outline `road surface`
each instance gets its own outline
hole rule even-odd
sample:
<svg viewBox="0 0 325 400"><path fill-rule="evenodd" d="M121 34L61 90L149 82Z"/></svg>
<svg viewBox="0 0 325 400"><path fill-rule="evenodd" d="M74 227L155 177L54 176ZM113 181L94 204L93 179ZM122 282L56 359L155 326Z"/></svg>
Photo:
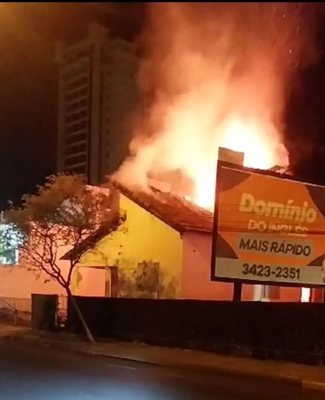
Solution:
<svg viewBox="0 0 325 400"><path fill-rule="evenodd" d="M154 366L147 364L132 362L127 362L110 358L85 356L62 352L46 347L37 347L16 342L0 340L0 400L154 400L272 400L324 400L324 392L305 392L295 385L229 376L218 373L189 372L185 370Z"/></svg>

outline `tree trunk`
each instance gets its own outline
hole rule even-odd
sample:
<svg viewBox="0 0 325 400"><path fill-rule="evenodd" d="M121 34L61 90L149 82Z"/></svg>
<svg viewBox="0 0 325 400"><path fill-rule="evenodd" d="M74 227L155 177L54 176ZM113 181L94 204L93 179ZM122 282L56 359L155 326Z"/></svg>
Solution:
<svg viewBox="0 0 325 400"><path fill-rule="evenodd" d="M91 343L95 343L95 340L93 336L81 311L75 299L73 294L71 293L70 289L67 289L68 298L70 298L73 305L77 313L85 331L87 338Z"/></svg>

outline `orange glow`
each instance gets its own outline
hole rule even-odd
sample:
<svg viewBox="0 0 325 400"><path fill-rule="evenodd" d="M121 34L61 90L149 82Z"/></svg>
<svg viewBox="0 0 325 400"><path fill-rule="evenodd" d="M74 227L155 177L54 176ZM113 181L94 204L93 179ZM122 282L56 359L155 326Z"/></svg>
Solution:
<svg viewBox="0 0 325 400"><path fill-rule="evenodd" d="M170 109L171 116L166 118L171 123L164 132L153 142L147 143L139 142L135 157L126 162L115 177L129 186L137 186L144 190L147 182L145 177L147 172L152 174L181 169L186 177L190 177L194 185L194 189L190 196L185 197L205 209L213 210L214 202L216 175L216 168L219 146L245 153L244 165L252 168L266 169L278 164L287 165L287 156L283 146L280 142L279 136L272 124L264 120L257 120L247 121L231 116L223 123L214 127L209 133L203 136L205 115L200 115L197 108L196 114L194 107L182 112L177 106Z"/></svg>
<svg viewBox="0 0 325 400"><path fill-rule="evenodd" d="M257 122L249 123L234 118L228 122L217 137L217 141L219 146L244 153L244 165L248 167L263 169L268 169L280 162L287 162L284 151L282 155L278 152L280 147L278 138L275 131L268 136L263 126L259 126ZM215 183L216 177L215 161L211 160L210 166L207 164L206 168L201 170L197 167L198 173L195 180L196 191L191 199L200 206L208 209L213 210L214 204Z"/></svg>
<svg viewBox="0 0 325 400"><path fill-rule="evenodd" d="M287 155L280 141L280 136L269 119L267 113L263 113L258 107L259 116L254 114L246 119L234 107L221 122L215 120L213 110L215 106L214 99L219 100L218 91L207 95L195 89L165 108L164 129L156 136L154 141L143 141L139 138L132 143L133 157L125 162L121 169L117 172L116 178L129 186L136 186L145 191L147 183L147 174L158 175L164 172L179 170L193 182L194 188L190 196L193 202L204 208L212 210L214 205L214 200L216 176L216 168L219 146L245 153L244 165L261 169L271 168L275 165L287 165Z"/></svg>
<svg viewBox="0 0 325 400"><path fill-rule="evenodd" d="M192 193L183 192L197 204L208 209L213 209L216 177L216 168L219 146L245 153L244 165L265 170L276 165L288 166L288 157L282 142L283 113L285 106L285 85L291 73L291 66L311 59L312 40L308 32L303 30L299 15L291 12L290 3L260 3L256 6L251 3L178 3L149 3L149 21L143 35L148 56L140 68L140 83L145 91L150 87L150 93L154 94L147 115L130 146L132 155L122 166L115 176L124 184L146 190L147 176L158 177L164 174L179 171L193 183ZM299 39L296 33L299 25Z"/></svg>
<svg viewBox="0 0 325 400"><path fill-rule="evenodd" d="M267 135L264 127L256 121L250 123L234 118L229 121L224 128L219 137L219 146L244 153L244 165L248 167L263 169L267 169L272 167L278 163L287 163L287 161L284 150L280 151L281 147L276 131L271 132ZM216 172L214 164L213 166L207 166L205 170L200 170L199 165L197 168L199 172L195 180L196 191L192 199L196 203L202 207L212 210L214 206L214 199Z"/></svg>

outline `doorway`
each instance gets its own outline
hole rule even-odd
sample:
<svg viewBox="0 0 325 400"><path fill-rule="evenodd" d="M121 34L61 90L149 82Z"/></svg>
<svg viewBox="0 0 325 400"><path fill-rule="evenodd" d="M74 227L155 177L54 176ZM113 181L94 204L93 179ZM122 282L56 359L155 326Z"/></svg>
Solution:
<svg viewBox="0 0 325 400"><path fill-rule="evenodd" d="M111 266L107 268L107 271L105 279L105 295L106 297L110 297L117 298L118 296L119 289L118 268L117 266Z"/></svg>

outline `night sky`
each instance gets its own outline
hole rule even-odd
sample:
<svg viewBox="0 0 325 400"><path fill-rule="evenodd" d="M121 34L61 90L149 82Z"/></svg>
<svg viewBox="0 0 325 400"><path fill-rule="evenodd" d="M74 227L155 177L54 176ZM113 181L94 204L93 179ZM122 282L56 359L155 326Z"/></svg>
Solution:
<svg viewBox="0 0 325 400"><path fill-rule="evenodd" d="M0 11L0 191L0 209L5 207L8 199L18 202L22 194L33 190L36 184L42 183L47 175L55 173L57 109L57 69L54 45L56 41L72 41L85 36L89 22L96 21L108 27L114 36L120 36L131 39L139 32L143 18L143 3L86 3L2 3ZM318 62L298 76L295 81L295 91L288 99L285 139L294 171L307 180L325 184L325 51L324 51ZM319 39L325 49L325 32L319 32Z"/></svg>

